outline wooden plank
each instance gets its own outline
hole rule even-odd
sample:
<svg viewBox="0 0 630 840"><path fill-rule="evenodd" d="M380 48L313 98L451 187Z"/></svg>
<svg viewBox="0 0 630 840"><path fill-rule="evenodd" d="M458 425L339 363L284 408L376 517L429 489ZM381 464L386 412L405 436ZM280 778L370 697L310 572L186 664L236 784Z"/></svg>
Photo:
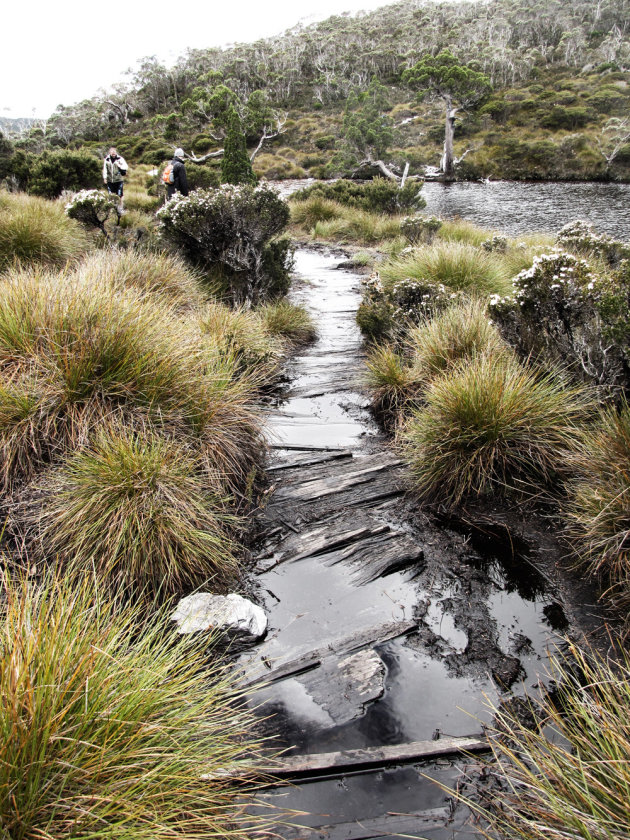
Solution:
<svg viewBox="0 0 630 840"><path fill-rule="evenodd" d="M350 450L336 450L334 451L328 451L321 454L311 454L311 452L297 453L282 461L277 462L273 462L267 466L267 472L276 472L290 469L307 467L329 462L350 459L354 456Z"/></svg>
<svg viewBox="0 0 630 840"><path fill-rule="evenodd" d="M288 499L292 501L310 501L341 492L373 480L376 476L401 464L400 460L392 460L387 462L369 466L358 470L349 471L342 475L323 479L310 479L298 485L282 487L274 493L274 500Z"/></svg>
<svg viewBox="0 0 630 840"><path fill-rule="evenodd" d="M380 768L393 765L415 763L426 760L456 754L483 752L490 750L489 744L482 734L464 737L446 737L435 740L410 742L396 745L372 747L326 753L321 753L281 757L277 759L275 764L261 768L260 772L280 778L293 778L312 775L341 775L346 772L370 768Z"/></svg>
<svg viewBox="0 0 630 840"><path fill-rule="evenodd" d="M365 526L350 530L344 530L330 534L330 527L324 526L305 533L297 533L284 539L269 558L265 557L257 565L257 570L267 572L285 562L294 562L312 557L328 554L353 545L369 538L387 533L391 528L387 525L376 525L372 527Z"/></svg>
<svg viewBox="0 0 630 840"><path fill-rule="evenodd" d="M378 817L362 819L356 821L311 827L305 826L290 826L283 828L283 837L287 840L370 840L381 837L407 835L413 837L419 836L419 831L424 832L432 829L445 827L450 819L450 808L443 807L405 814L386 814Z"/></svg>
<svg viewBox="0 0 630 840"><path fill-rule="evenodd" d="M410 633L417 629L419 623L414 620L403 620L384 623L370 627L333 641L327 645L305 653L298 657L273 666L266 673L261 666L260 673L256 678L247 681L246 686L277 681L303 673L317 667L326 658L335 655L351 653L363 648L388 641ZM250 671L253 663L249 662L248 671Z"/></svg>

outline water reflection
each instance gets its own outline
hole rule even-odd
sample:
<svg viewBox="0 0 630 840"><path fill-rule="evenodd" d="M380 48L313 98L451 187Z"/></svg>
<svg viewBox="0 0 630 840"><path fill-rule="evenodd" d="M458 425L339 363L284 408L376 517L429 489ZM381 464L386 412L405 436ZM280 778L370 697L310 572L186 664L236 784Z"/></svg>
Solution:
<svg viewBox="0 0 630 840"><path fill-rule="evenodd" d="M463 182L451 184L432 182L425 183L422 193L427 202L426 213L450 218L460 216L481 226L499 229L513 235L536 231L556 232L566 223L578 218L591 222L598 231L625 240L630 238L630 184L582 183L530 183L499 181L495 182Z"/></svg>

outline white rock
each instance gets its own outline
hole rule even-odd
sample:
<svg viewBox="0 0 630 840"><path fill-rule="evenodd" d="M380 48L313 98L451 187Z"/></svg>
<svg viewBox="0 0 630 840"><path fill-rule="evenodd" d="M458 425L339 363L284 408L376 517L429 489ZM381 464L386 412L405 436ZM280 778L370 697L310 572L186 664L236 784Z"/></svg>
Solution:
<svg viewBox="0 0 630 840"><path fill-rule="evenodd" d="M196 593L181 599L171 617L178 624L177 633L186 634L212 629L229 630L247 633L256 638L263 636L267 628L267 619L265 613L261 608L242 596L233 593L226 596L207 593Z"/></svg>

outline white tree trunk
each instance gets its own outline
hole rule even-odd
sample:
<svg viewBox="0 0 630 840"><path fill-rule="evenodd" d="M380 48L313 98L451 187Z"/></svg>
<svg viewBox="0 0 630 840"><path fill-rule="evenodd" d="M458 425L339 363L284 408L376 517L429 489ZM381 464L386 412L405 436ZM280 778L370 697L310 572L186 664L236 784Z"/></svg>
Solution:
<svg viewBox="0 0 630 840"><path fill-rule="evenodd" d="M452 100L446 99L446 106L445 135L443 156L441 162L441 169L445 176L450 177L454 175L454 158L453 149L454 127L455 120L458 109L452 107Z"/></svg>

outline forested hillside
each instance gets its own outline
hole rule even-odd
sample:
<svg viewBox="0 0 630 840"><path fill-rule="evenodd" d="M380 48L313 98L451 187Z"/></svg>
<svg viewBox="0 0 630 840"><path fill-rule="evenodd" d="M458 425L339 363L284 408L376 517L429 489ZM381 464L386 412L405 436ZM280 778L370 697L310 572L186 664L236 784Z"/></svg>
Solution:
<svg viewBox="0 0 630 840"><path fill-rule="evenodd" d="M37 154L47 147L91 147L100 153L105 143L115 142L132 161L160 164L177 143L197 157L220 151L230 109L239 114L258 173L268 177L327 176L350 173L367 155L352 135L376 128L379 135L371 152L400 168L408 160L414 173L439 162L444 133L443 105L406 85L404 73L424 58L448 50L462 64L488 78L490 91L474 109L458 111L455 129L455 149L461 177L495 177L561 179L630 179L630 132L628 114L630 103L630 0L491 0L487 2L431 2L427 0L407 0L358 16L339 16L277 37L223 49L191 50L169 69L152 57L141 60L126 82L105 95L57 110L44 129L34 130L22 147Z"/></svg>

